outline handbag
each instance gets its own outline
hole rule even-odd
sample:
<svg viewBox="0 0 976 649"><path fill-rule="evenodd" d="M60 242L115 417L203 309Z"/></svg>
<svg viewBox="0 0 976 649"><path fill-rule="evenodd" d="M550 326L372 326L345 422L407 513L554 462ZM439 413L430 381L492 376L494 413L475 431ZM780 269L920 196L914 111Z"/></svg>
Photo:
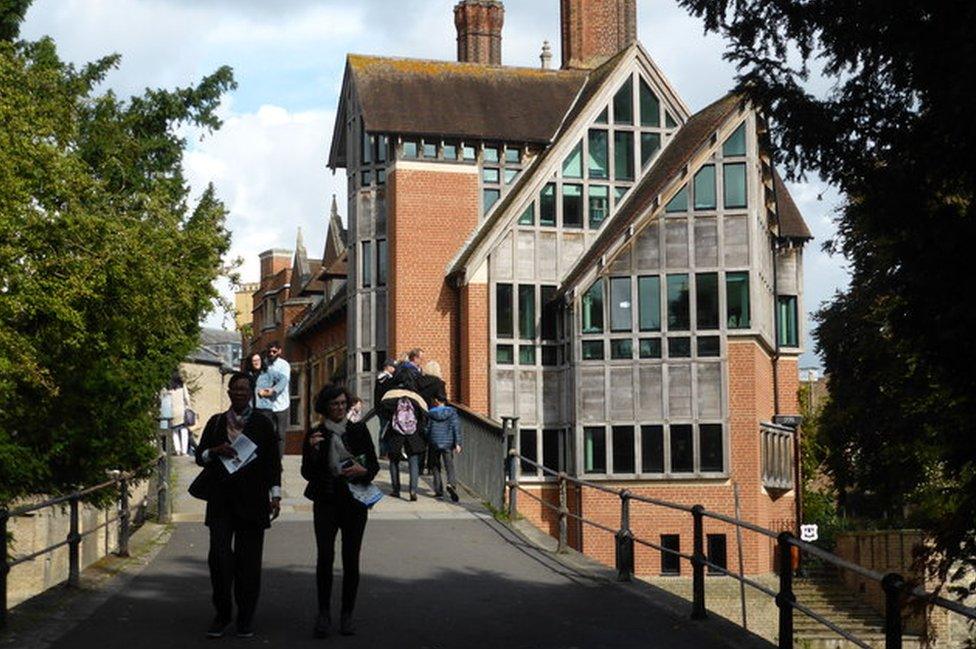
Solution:
<svg viewBox="0 0 976 649"><path fill-rule="evenodd" d="M191 427L195 426L197 422L197 413L193 409L187 408L184 412L184 425Z"/></svg>
<svg viewBox="0 0 976 649"><path fill-rule="evenodd" d="M214 471L204 468L191 483L188 488L188 493L194 498L206 501L208 500L215 485L217 477Z"/></svg>

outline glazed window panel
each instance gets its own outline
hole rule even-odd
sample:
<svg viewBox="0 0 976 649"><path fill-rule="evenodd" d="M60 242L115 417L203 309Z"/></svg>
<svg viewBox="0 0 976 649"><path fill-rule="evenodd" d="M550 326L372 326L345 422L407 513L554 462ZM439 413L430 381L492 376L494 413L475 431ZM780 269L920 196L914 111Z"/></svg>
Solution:
<svg viewBox="0 0 976 649"><path fill-rule="evenodd" d="M593 333L603 333L603 282L599 279L584 295L581 300L582 304L581 315L582 313L582 331L584 334Z"/></svg>
<svg viewBox="0 0 976 649"><path fill-rule="evenodd" d="M457 145L452 143L445 143L442 148L443 156L444 160L456 160L458 156L458 152Z"/></svg>
<svg viewBox="0 0 976 649"><path fill-rule="evenodd" d="M727 209L738 208L744 208L747 204L747 194L746 165L742 163L723 165L724 201L724 206Z"/></svg>
<svg viewBox="0 0 976 649"><path fill-rule="evenodd" d="M643 78L640 81L640 116L641 126L648 127L659 127L661 122L660 115L660 101L647 82Z"/></svg>
<svg viewBox="0 0 976 649"><path fill-rule="evenodd" d="M611 359L618 360L629 360L633 358L633 341L629 338L624 339L611 339L610 343L611 353Z"/></svg>
<svg viewBox="0 0 976 649"><path fill-rule="evenodd" d="M519 453L522 458L530 460L534 462L538 462L536 431L531 429L519 429ZM520 473L530 475L537 475L538 469L533 465L523 460L520 463Z"/></svg>
<svg viewBox="0 0 976 649"><path fill-rule="evenodd" d="M666 213L675 213L686 212L688 208L688 195L687 186L683 186L668 203L665 209Z"/></svg>
<svg viewBox="0 0 976 649"><path fill-rule="evenodd" d="M711 210L716 208L716 182L715 169L714 165L706 165L701 168L695 176L694 181L694 206L696 210Z"/></svg>
<svg viewBox="0 0 976 649"><path fill-rule="evenodd" d="M582 185L570 184L564 184L562 193L563 211L563 227L582 228L583 224L583 203L582 199L583 189Z"/></svg>
<svg viewBox="0 0 976 649"><path fill-rule="evenodd" d="M386 286L388 277L388 261L387 240L379 240L376 242L377 248L377 286Z"/></svg>
<svg viewBox="0 0 976 649"><path fill-rule="evenodd" d="M706 557L709 563L722 568L727 568L727 543L725 534L707 534ZM721 570L708 566L708 573L719 575L724 574Z"/></svg>
<svg viewBox="0 0 976 649"><path fill-rule="evenodd" d="M540 194L540 205L539 224L545 226L556 226L556 185L553 183L548 183L542 190Z"/></svg>
<svg viewBox="0 0 976 649"><path fill-rule="evenodd" d="M702 357L720 357L720 338L717 336L700 336L696 338L697 344L697 356Z"/></svg>
<svg viewBox="0 0 976 649"><path fill-rule="evenodd" d="M583 174L583 152L582 141L580 141L573 149L564 161L563 166L563 178L582 178Z"/></svg>
<svg viewBox="0 0 976 649"><path fill-rule="evenodd" d="M482 157L484 162L493 164L499 162L499 149L496 147L487 147L487 146L483 148L483 153Z"/></svg>
<svg viewBox="0 0 976 649"><path fill-rule="evenodd" d="M661 338L647 338L639 340L639 355L641 359L660 359L662 356Z"/></svg>
<svg viewBox="0 0 976 649"><path fill-rule="evenodd" d="M610 305L611 331L615 332L632 331L632 309L631 282L629 277L613 277L610 281L610 293L611 301Z"/></svg>
<svg viewBox="0 0 976 649"><path fill-rule="evenodd" d="M389 138L385 135L381 135L376 138L375 160L379 163L387 162L387 154L389 143Z"/></svg>
<svg viewBox="0 0 976 649"><path fill-rule="evenodd" d="M362 272L362 287L371 287L373 282L372 271L373 260L372 255L372 247L371 242L363 242L361 247L362 253L361 274Z"/></svg>
<svg viewBox="0 0 976 649"><path fill-rule="evenodd" d="M516 147L507 147L505 150L505 159L506 163L511 164L519 164L521 160L521 149Z"/></svg>
<svg viewBox="0 0 976 649"><path fill-rule="evenodd" d="M533 345L519 345L519 365L535 365L536 361L536 347Z"/></svg>
<svg viewBox="0 0 976 649"><path fill-rule="evenodd" d="M691 358L691 339L688 337L671 337L667 339L668 347L668 358Z"/></svg>
<svg viewBox="0 0 976 649"><path fill-rule="evenodd" d="M514 347L511 345L496 345L496 363L500 365L514 365Z"/></svg>
<svg viewBox="0 0 976 649"><path fill-rule="evenodd" d="M590 129L588 136L588 174L591 179L605 179L609 178L609 146L608 131L600 129Z"/></svg>
<svg viewBox="0 0 976 649"><path fill-rule="evenodd" d="M500 181L500 171L498 168L486 167L482 171L482 179L484 183L498 184Z"/></svg>
<svg viewBox="0 0 976 649"><path fill-rule="evenodd" d="M581 344L581 356L583 361L592 360L604 360L605 356L605 346L603 340L584 340Z"/></svg>
<svg viewBox="0 0 976 649"><path fill-rule="evenodd" d="M661 575L680 575L681 569L681 557L677 554L661 551ZM663 534L660 538L660 544L663 549L670 550L675 553L680 552L680 536L676 534Z"/></svg>
<svg viewBox="0 0 976 649"><path fill-rule="evenodd" d="M483 210L486 215L500 198L500 190L496 189L483 189Z"/></svg>
<svg viewBox="0 0 976 649"><path fill-rule="evenodd" d="M719 282L717 273L698 273L696 277L696 322L698 330L713 330L719 328Z"/></svg>
<svg viewBox="0 0 976 649"><path fill-rule="evenodd" d="M670 437L671 473L690 473L694 471L693 439L692 440L693 426L690 424L673 424L669 427Z"/></svg>
<svg viewBox="0 0 976 649"><path fill-rule="evenodd" d="M731 272L726 274L727 325L731 329L741 329L750 328L749 272Z"/></svg>
<svg viewBox="0 0 976 649"><path fill-rule="evenodd" d="M781 346L794 347L798 346L798 321L797 296L777 296L777 320L778 342Z"/></svg>
<svg viewBox="0 0 976 649"><path fill-rule="evenodd" d="M589 190L589 225L590 229L599 229L609 213L609 187L602 185L590 185Z"/></svg>
<svg viewBox="0 0 976 649"><path fill-rule="evenodd" d="M496 284L496 335L499 337L513 337L514 333L513 285L509 284Z"/></svg>
<svg viewBox="0 0 976 649"><path fill-rule="evenodd" d="M746 152L746 136L745 123L743 123L729 136L723 144L723 157L745 156Z"/></svg>
<svg viewBox="0 0 976 649"><path fill-rule="evenodd" d="M518 285L518 305L519 337L523 339L534 339L536 330L535 303L535 286L531 285Z"/></svg>
<svg viewBox="0 0 976 649"><path fill-rule="evenodd" d="M722 424L699 424L699 433L700 471L719 473L724 472L724 454Z"/></svg>
<svg viewBox="0 0 976 649"><path fill-rule="evenodd" d="M530 202L519 218L518 223L520 225L526 225L530 226L535 224L535 202Z"/></svg>
<svg viewBox="0 0 976 649"><path fill-rule="evenodd" d="M673 116L670 111L665 111L666 115L666 128L677 128L677 121Z"/></svg>
<svg viewBox="0 0 976 649"><path fill-rule="evenodd" d="M618 91L615 96L613 101L614 117L614 124L632 125L634 121L633 94L633 79L628 79Z"/></svg>
<svg viewBox="0 0 976 649"><path fill-rule="evenodd" d="M619 181L632 181L634 178L634 134L629 131L614 131L614 149L615 179Z"/></svg>
<svg viewBox="0 0 976 649"><path fill-rule="evenodd" d="M669 331L687 331L690 327L690 295L689 276L685 274L667 275L667 298L668 302L667 319Z"/></svg>
<svg viewBox="0 0 976 649"><path fill-rule="evenodd" d="M543 432L543 460L542 464L548 468L558 471L563 471L566 469L561 450L562 438L563 438L562 431L558 429L545 429Z"/></svg>
<svg viewBox="0 0 976 649"><path fill-rule="evenodd" d="M519 176L520 170L516 169L506 168L504 171L504 180L506 185L511 184Z"/></svg>
<svg viewBox="0 0 976 649"><path fill-rule="evenodd" d="M612 434L612 473L633 473L636 471L635 462L635 453L634 426L613 426L611 430Z"/></svg>
<svg viewBox="0 0 976 649"><path fill-rule="evenodd" d="M466 161L475 161L477 158L477 151L475 147L470 145L463 145L462 148L462 159Z"/></svg>
<svg viewBox="0 0 976 649"><path fill-rule="evenodd" d="M662 425L645 425L641 427L641 473L654 473L659 474L664 473L664 430Z"/></svg>
<svg viewBox="0 0 976 649"><path fill-rule="evenodd" d="M641 133L640 139L641 145L641 164L642 168L646 167L655 154L661 148L661 138L659 133Z"/></svg>
<svg viewBox="0 0 976 649"><path fill-rule="evenodd" d="M606 432L603 426L597 427L584 427L584 473L606 473Z"/></svg>
<svg viewBox="0 0 976 649"><path fill-rule="evenodd" d="M559 306L555 298L557 287L549 285L544 285L540 287L540 302L541 306L540 337L544 340L557 340L557 326L559 315Z"/></svg>
<svg viewBox="0 0 976 649"><path fill-rule="evenodd" d="M656 276L643 276L638 278L639 325L639 330L643 332L656 332L661 330L660 297L660 278Z"/></svg>
<svg viewBox="0 0 976 649"><path fill-rule="evenodd" d="M365 165L371 164L372 160L372 152L374 143L374 139L364 130L362 134L360 151L362 163Z"/></svg>
<svg viewBox="0 0 976 649"><path fill-rule="evenodd" d="M436 159L437 157L438 147L437 143L424 142L423 147L423 154L424 158L431 159Z"/></svg>

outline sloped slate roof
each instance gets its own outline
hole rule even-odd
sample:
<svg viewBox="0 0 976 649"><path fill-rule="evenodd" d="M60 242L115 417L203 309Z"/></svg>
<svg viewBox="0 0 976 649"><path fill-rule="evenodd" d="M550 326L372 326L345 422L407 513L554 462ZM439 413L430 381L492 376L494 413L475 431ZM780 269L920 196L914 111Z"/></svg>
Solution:
<svg viewBox="0 0 976 649"><path fill-rule="evenodd" d="M574 70L553 70L444 61L349 55L347 62L347 82L351 81L362 107L366 129L372 132L535 143L549 143L586 80L587 72ZM343 141L330 154L329 166L335 168L344 160ZM337 118L336 137L342 139L338 126L345 123L341 113Z"/></svg>
<svg viewBox="0 0 976 649"><path fill-rule="evenodd" d="M777 214L779 221L779 236L785 238L807 240L814 238L779 173L774 168L773 175L774 187L777 203Z"/></svg>
<svg viewBox="0 0 976 649"><path fill-rule="evenodd" d="M714 132L737 108L744 101L739 94L730 93L692 116L677 132L642 179L628 195L621 209L604 227L597 239L581 257L565 279L560 290L560 294L572 286L608 251L634 220L674 178L708 140Z"/></svg>
<svg viewBox="0 0 976 649"><path fill-rule="evenodd" d="M329 321L331 317L345 311L346 307L347 289L345 284L328 300L322 300L306 313L304 317L292 326L288 333L289 338L298 338L315 330L319 324Z"/></svg>

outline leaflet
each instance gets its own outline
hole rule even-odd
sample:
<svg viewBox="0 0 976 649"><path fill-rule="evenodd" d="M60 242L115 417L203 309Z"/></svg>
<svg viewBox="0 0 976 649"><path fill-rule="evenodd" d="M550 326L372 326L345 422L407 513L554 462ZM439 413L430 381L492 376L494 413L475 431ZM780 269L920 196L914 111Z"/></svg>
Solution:
<svg viewBox="0 0 976 649"><path fill-rule="evenodd" d="M257 445L244 434L240 434L231 444L231 448L236 451L236 457L230 458L222 456L221 459L228 473L232 474L245 466L255 459L257 455L256 451Z"/></svg>

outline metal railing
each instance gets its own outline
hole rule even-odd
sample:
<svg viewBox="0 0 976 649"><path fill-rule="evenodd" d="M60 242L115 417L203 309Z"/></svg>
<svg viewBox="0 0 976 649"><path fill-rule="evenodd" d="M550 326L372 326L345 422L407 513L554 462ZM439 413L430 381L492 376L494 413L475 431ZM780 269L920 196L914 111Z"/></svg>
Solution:
<svg viewBox="0 0 976 649"><path fill-rule="evenodd" d="M130 514L129 487L134 478L150 470L155 471L156 511L160 522L169 523L171 515L171 502L168 491L169 464L166 437L171 431L166 431L160 435L161 452L151 462L136 470L124 473L118 470L110 472L111 478L105 482L74 492L12 509L0 505L0 539L3 543L3 551L0 555L0 629L7 627L8 601L7 594L8 576L12 568L64 547L68 547L68 572L67 583L69 587L78 587L80 583L82 542L85 537L107 528L114 523L118 525L116 556L129 557L129 540L132 533ZM44 509L65 505L69 506L69 532L64 540L25 555L10 557L8 543L8 524L11 519ZM94 494L112 488L117 488L116 515L89 529L81 530L80 508L83 501Z"/></svg>
<svg viewBox="0 0 976 649"><path fill-rule="evenodd" d="M690 562L692 569L692 620L707 618L705 599L705 569L731 577L773 598L778 608L778 646L782 649L792 649L794 640L794 611L798 610L857 646L872 649L870 645L798 601L793 592L793 576L792 563L794 548L844 570L848 570L880 584L885 594L885 649L902 649L902 609L905 602L912 599L959 614L971 620L976 620L976 609L912 586L898 573L881 574L845 560L800 539L788 532L775 532L748 521L707 510L701 505L689 506L635 494L625 489L616 489L570 476L563 472L558 472L520 455L517 449L509 449L507 461L508 511L511 520L517 516L519 491L557 513L559 522L558 547L560 552L567 548L567 520L571 518L614 535L615 539L615 565L619 581L631 581L635 570L634 543L639 544ZM778 591L708 560L704 550L704 518L723 522L775 540L779 567L779 587ZM630 510L632 501L690 514L693 524L693 554L689 555L634 536L630 528ZM566 497L568 483L614 495L620 498L620 523L617 529L568 511ZM533 466L544 474L557 478L559 494L558 506L521 487L518 479L520 462Z"/></svg>
<svg viewBox="0 0 976 649"><path fill-rule="evenodd" d="M504 506L505 472L504 464L496 461L485 461L486 458L496 458L503 457L505 452L505 437L502 425L478 414L462 404L453 404L460 416L463 436L463 451L454 458L458 480L466 487L480 496L493 507L499 510Z"/></svg>

